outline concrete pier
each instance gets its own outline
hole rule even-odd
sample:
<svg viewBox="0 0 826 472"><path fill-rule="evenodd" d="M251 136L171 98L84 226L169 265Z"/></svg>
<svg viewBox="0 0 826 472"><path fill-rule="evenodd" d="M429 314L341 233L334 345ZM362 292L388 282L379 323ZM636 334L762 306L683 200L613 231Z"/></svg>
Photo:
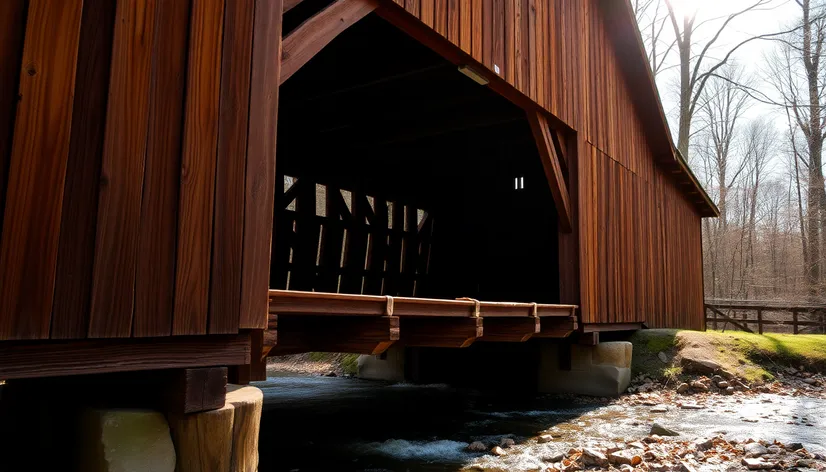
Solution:
<svg viewBox="0 0 826 472"><path fill-rule="evenodd" d="M568 393L598 396L617 396L626 390L630 382L631 370L632 343L624 341L606 342L591 346L572 344L562 344L542 343L540 347L540 358L538 374L538 390L543 393Z"/></svg>

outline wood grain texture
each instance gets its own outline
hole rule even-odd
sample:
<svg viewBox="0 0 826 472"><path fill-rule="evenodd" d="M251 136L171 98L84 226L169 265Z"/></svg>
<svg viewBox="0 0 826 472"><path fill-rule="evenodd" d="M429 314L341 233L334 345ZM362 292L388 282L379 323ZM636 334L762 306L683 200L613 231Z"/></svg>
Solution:
<svg viewBox="0 0 826 472"><path fill-rule="evenodd" d="M254 9L254 0L236 0L226 4L224 30L220 110L219 115L217 164L215 187L215 221L213 233L212 259L212 271L209 310L209 334L237 333L240 317L241 273L245 174L250 91L250 79Z"/></svg>
<svg viewBox="0 0 826 472"><path fill-rule="evenodd" d="M114 33L106 126L101 171L89 330L88 337L127 337L131 334L138 235L140 231L140 213L149 108L149 87L151 71L152 41L154 34L155 0L132 0L118 3Z"/></svg>
<svg viewBox="0 0 826 472"><path fill-rule="evenodd" d="M141 218L135 284L135 298L133 324L133 337L168 336L171 332L174 295L178 209L181 168L182 131L184 109L184 90L186 82L187 48L190 14L190 0L160 2L157 6L150 95L149 102L150 109L141 211Z"/></svg>
<svg viewBox="0 0 826 472"><path fill-rule="evenodd" d="M164 369L239 365L250 363L250 343L248 335L225 335L205 337L153 338L118 340L55 341L48 343L12 342L0 343L0 377L7 379L61 376Z"/></svg>
<svg viewBox="0 0 826 472"><path fill-rule="evenodd" d="M287 36L283 41L281 57L280 83L284 83L288 79L338 35L377 8L378 0L337 0L308 20Z"/></svg>
<svg viewBox="0 0 826 472"><path fill-rule="evenodd" d="M55 339L85 338L88 330L95 244L99 181L105 129L114 22L115 4L107 0L85 0L81 26L72 127L64 195L50 338Z"/></svg>
<svg viewBox="0 0 826 472"><path fill-rule="evenodd" d="M229 471L232 452L234 412L234 407L230 404L226 404L223 408L190 415L174 415L169 418L170 432L175 445L176 459L176 471L185 472Z"/></svg>
<svg viewBox="0 0 826 472"><path fill-rule="evenodd" d="M534 136L545 173L554 201L559 219L560 230L564 232L571 232L572 226L570 203L570 198L551 135L551 131L546 118L538 113L529 113L527 118Z"/></svg>
<svg viewBox="0 0 826 472"><path fill-rule="evenodd" d="M9 0L0 3L0 64L5 64L0 73L0 234L2 234L3 211L5 207L5 197L14 126L18 97L18 83L20 76L28 4L28 0Z"/></svg>
<svg viewBox="0 0 826 472"><path fill-rule="evenodd" d="M249 136L247 144L241 298L241 304L239 328L267 329L267 292L269 281L275 186L276 135L281 58L281 0L256 0L253 33L253 47L251 68Z"/></svg>
<svg viewBox="0 0 826 472"><path fill-rule="evenodd" d="M264 401L263 394L259 387L230 385L227 390L227 403L233 406L234 412L232 448L230 471L256 471L258 467L259 433Z"/></svg>
<svg viewBox="0 0 826 472"><path fill-rule="evenodd" d="M172 330L173 335L206 334L209 299L210 270L214 199L221 74L221 62L224 4L223 0L193 0L190 33L180 193L175 295Z"/></svg>
<svg viewBox="0 0 826 472"><path fill-rule="evenodd" d="M19 85L19 96L9 168L2 238L0 244L0 339L40 339L48 337L53 297L64 184L69 151L76 63L83 3L79 0L69 1L32 0L29 6Z"/></svg>

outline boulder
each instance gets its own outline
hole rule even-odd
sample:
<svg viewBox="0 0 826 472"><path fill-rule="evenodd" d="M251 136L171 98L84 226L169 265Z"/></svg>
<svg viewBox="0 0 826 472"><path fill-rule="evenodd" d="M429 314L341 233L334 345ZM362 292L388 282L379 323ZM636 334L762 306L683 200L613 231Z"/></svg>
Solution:
<svg viewBox="0 0 826 472"><path fill-rule="evenodd" d="M681 434L663 426L658 423L654 423L651 428L650 433L651 435L666 436L678 436Z"/></svg>
<svg viewBox="0 0 826 472"><path fill-rule="evenodd" d="M685 372L706 375L717 373L722 368L719 364L711 360L707 359L691 357L692 356L686 357L684 354L681 360L681 364Z"/></svg>
<svg viewBox="0 0 826 472"><path fill-rule="evenodd" d="M466 449L470 452L483 452L487 451L487 447L483 442L479 441L474 441L468 445Z"/></svg>
<svg viewBox="0 0 826 472"><path fill-rule="evenodd" d="M89 409L82 413L80 422L81 428L78 436L79 454L82 465L79 469L88 472L126 472L138 470L150 470L158 472L174 472L176 467L176 455L166 418L162 413L148 410L107 409Z"/></svg>

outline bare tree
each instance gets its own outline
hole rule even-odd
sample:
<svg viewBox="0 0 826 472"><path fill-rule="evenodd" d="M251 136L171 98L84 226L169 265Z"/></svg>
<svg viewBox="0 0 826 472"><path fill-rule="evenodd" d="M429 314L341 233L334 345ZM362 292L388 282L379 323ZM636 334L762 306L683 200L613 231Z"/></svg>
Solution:
<svg viewBox="0 0 826 472"><path fill-rule="evenodd" d="M666 38L665 32L668 21L668 12L660 0L633 0L634 12L647 54L648 60L655 78L662 69L668 57L676 45L676 38Z"/></svg>
<svg viewBox="0 0 826 472"><path fill-rule="evenodd" d="M780 95L782 104L788 112L789 116L805 138L805 153L795 152L796 157L807 171L806 257L806 276L811 298L818 297L821 272L821 262L822 244L826 243L821 237L821 231L826 225L826 195L824 189L822 156L826 123L822 110L824 66L821 57L826 36L826 21L823 16L823 4L813 5L810 0L795 0L801 10L801 19L798 27L785 36L778 50L768 61L769 78Z"/></svg>

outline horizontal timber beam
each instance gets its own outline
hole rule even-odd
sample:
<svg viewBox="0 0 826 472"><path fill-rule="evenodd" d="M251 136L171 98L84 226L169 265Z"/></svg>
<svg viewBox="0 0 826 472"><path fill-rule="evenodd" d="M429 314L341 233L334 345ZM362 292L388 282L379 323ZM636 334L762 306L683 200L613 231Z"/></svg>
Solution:
<svg viewBox="0 0 826 472"><path fill-rule="evenodd" d="M403 318L400 322L400 335L399 344L411 347L430 347L463 348L472 344L475 340L483 335L483 318Z"/></svg>
<svg viewBox="0 0 826 472"><path fill-rule="evenodd" d="M533 336L541 331L540 318L528 317L522 318L489 318L485 320L484 334L478 341L491 342L525 342Z"/></svg>
<svg viewBox="0 0 826 472"><path fill-rule="evenodd" d="M618 331L635 331L643 328L643 323L639 322L633 322L631 323L612 323L590 324L584 324L582 328L583 333Z"/></svg>
<svg viewBox="0 0 826 472"><path fill-rule="evenodd" d="M570 203L570 199L555 144L552 136L553 132L545 116L539 112L528 112L527 117L534 136L542 163L554 201L558 215L560 230L564 232L572 232L572 223Z"/></svg>
<svg viewBox="0 0 826 472"><path fill-rule="evenodd" d="M377 355L383 352L399 339L399 318L394 316L366 317L316 316L287 316L279 315L278 320L279 342L268 352L268 356L274 356L307 352L342 352Z"/></svg>
<svg viewBox="0 0 826 472"><path fill-rule="evenodd" d="M341 33L373 11L378 7L378 0L338 0L333 3L306 21L283 39L280 78L281 85Z"/></svg>
<svg viewBox="0 0 826 472"><path fill-rule="evenodd" d="M541 325L540 332L535 334L533 337L538 338L565 338L569 336L578 329L578 324L575 316L571 316L566 318L547 318L541 320Z"/></svg>
<svg viewBox="0 0 826 472"><path fill-rule="evenodd" d="M44 377L165 369L239 365L250 364L250 338L248 334L213 336L182 336L155 338L45 342L0 342L0 379Z"/></svg>

